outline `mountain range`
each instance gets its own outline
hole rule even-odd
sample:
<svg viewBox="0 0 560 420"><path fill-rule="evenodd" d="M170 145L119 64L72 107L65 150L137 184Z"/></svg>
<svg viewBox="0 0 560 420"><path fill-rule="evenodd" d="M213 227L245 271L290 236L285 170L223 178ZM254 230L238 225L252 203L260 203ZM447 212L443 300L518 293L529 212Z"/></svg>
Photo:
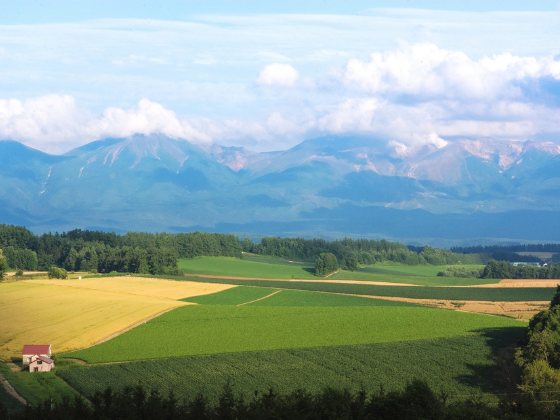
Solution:
<svg viewBox="0 0 560 420"><path fill-rule="evenodd" d="M389 147L386 142L366 137L324 137L307 140L288 150L256 153L239 147L201 146L161 135L137 136L122 139L112 138L95 141L58 156L50 155L9 140L0 141L0 223L23 225L37 232L70 230L75 228L123 231L131 230L179 232L197 230L231 232L257 237L262 235L383 237L409 240L460 240L464 243L475 238L500 238L555 241L560 237L560 146L553 143L523 142L485 139L449 141L445 146Z"/></svg>

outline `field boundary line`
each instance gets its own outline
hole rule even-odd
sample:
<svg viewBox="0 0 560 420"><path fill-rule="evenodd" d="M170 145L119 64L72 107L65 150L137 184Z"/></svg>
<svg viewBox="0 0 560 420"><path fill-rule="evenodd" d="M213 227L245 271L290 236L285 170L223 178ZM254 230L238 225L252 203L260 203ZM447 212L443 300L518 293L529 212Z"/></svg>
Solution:
<svg viewBox="0 0 560 420"><path fill-rule="evenodd" d="M0 371L0 381L8 393L15 398L20 402L25 405L29 404L28 403L13 387Z"/></svg>
<svg viewBox="0 0 560 420"><path fill-rule="evenodd" d="M280 289L282 290L278 290L268 295L258 299L248 302L242 303L235 306L241 306L252 303L265 299L274 295L280 292L285 289Z"/></svg>

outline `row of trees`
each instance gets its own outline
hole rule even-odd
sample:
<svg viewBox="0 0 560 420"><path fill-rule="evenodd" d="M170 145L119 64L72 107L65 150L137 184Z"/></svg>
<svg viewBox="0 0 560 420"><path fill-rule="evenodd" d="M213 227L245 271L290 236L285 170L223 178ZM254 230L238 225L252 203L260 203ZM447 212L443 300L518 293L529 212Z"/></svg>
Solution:
<svg viewBox="0 0 560 420"><path fill-rule="evenodd" d="M508 262L504 261L490 261L483 270L481 278L502 279L560 279L560 265L553 265L546 267L540 267L532 265L519 265L515 266Z"/></svg>
<svg viewBox="0 0 560 420"><path fill-rule="evenodd" d="M0 418L8 420L51 420L70 419L91 420L95 419L136 420L290 420L376 420L414 419L435 420L501 419L508 420L539 419L557 419L560 412L560 406L555 397L543 404L529 393L512 396L501 396L499 404L482 402L474 397L448 402L448 395L443 391L439 393L434 392L425 381L413 380L401 390L384 393L382 387L379 392L371 393L364 391L353 392L345 389L328 388L316 394L300 389L284 394L275 393L272 389L265 393L255 393L253 397L236 396L228 383L215 403L201 393L189 400L179 402L171 392L166 398L155 389L148 393L140 385L117 391L108 388L103 392L96 392L90 399L90 405L78 396L72 401L66 397L60 404L49 400L35 407L28 406L10 414L0 403Z"/></svg>
<svg viewBox="0 0 560 420"><path fill-rule="evenodd" d="M458 253L466 253L470 254L475 253L487 253L491 254L496 253L506 253L529 252L547 252L560 253L560 243L553 244L549 243L547 244L523 244L501 245L478 246L462 247L452 247L451 251Z"/></svg>

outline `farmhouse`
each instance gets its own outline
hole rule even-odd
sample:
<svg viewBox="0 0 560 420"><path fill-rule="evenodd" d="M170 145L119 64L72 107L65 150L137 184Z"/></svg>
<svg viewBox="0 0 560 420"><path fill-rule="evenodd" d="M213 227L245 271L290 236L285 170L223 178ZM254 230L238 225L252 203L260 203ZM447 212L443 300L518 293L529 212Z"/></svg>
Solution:
<svg viewBox="0 0 560 420"><path fill-rule="evenodd" d="M32 360L29 364L29 372L46 372L50 371L54 366L54 360L44 356L33 355L31 359Z"/></svg>
<svg viewBox="0 0 560 420"><path fill-rule="evenodd" d="M22 352L22 363L27 364L31 363L34 356L40 356L50 358L51 354L51 344L47 345L24 345Z"/></svg>

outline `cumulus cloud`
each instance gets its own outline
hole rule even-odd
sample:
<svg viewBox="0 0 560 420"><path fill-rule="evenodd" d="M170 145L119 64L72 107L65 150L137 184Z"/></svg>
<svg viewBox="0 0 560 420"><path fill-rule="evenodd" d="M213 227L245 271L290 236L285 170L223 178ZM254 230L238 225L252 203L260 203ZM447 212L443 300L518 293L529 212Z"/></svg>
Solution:
<svg viewBox="0 0 560 420"><path fill-rule="evenodd" d="M274 63L266 66L261 70L255 81L256 84L263 86L292 87L295 85L299 78L299 74L291 65L287 64Z"/></svg>
<svg viewBox="0 0 560 420"><path fill-rule="evenodd" d="M207 135L197 130L187 121L178 119L173 111L167 110L161 105L145 99L141 100L136 108L125 110L113 107L106 108L101 115L95 115L88 111L77 107L73 97L66 95L49 95L22 101L16 99L0 100L0 138L17 140L32 147L53 153L59 153L94 140L107 137L126 137L136 134L162 133L174 138L182 138L197 142L208 142L212 139Z"/></svg>
<svg viewBox="0 0 560 420"><path fill-rule="evenodd" d="M383 53L374 53L367 62L354 59L349 61L343 74L343 83L348 86L372 94L393 97L400 95L406 95L417 100L423 100L440 97L472 100L519 97L522 93L514 82L543 77L550 77L560 80L560 62L551 57L519 57L506 53L483 58L477 61L471 59L463 52L446 50L428 42L414 45L403 45L396 50Z"/></svg>

